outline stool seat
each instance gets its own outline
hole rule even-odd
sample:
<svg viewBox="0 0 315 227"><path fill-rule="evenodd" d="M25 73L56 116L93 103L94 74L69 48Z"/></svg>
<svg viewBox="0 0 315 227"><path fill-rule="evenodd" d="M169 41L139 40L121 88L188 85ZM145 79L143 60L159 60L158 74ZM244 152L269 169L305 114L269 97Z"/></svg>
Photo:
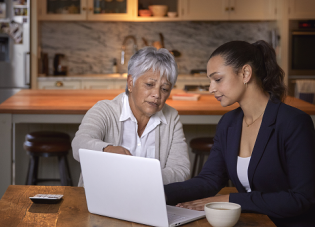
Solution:
<svg viewBox="0 0 315 227"><path fill-rule="evenodd" d="M30 152L50 153L53 152L68 152L71 148L70 136L68 134L60 132L54 132L45 131L41 132L33 132L26 135L24 145L24 149Z"/></svg>
<svg viewBox="0 0 315 227"><path fill-rule="evenodd" d="M70 174L67 158L68 152L71 148L70 136L66 133L49 131L39 131L28 133L25 138L24 148L30 156L30 160L28 174L26 182L27 185L33 185L41 181L51 181L60 180L62 186L72 185L72 180ZM51 157L54 156L58 157L59 165L60 179L38 179L37 176L39 161L39 157Z"/></svg>
<svg viewBox="0 0 315 227"><path fill-rule="evenodd" d="M212 137L201 137L199 138L195 138L190 141L190 146L193 150L197 152L200 151L205 152L203 151L209 152L212 147L214 142Z"/></svg>
<svg viewBox="0 0 315 227"><path fill-rule="evenodd" d="M199 158L199 160L197 174L199 174L203 166L204 158L204 156L209 154L214 142L212 137L198 137L200 138L195 138L190 141L190 146L192 150L193 153L195 153L195 157L192 171L191 176L192 178L193 176L194 178L197 167L197 162Z"/></svg>

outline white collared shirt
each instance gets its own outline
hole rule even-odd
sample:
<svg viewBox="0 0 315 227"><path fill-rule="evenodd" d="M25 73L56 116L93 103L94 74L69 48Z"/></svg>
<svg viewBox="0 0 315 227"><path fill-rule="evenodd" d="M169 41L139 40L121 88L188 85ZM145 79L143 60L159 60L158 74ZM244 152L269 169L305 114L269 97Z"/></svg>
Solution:
<svg viewBox="0 0 315 227"><path fill-rule="evenodd" d="M136 119L133 114L129 104L128 96L125 93L122 100L123 102L123 106L121 115L119 121L123 122L122 131L122 141L121 146L129 150L132 155L135 156L151 158L155 158L155 129L160 123L168 124L162 111L159 111L150 117L149 122L148 122L144 131L140 139L137 132L138 130L138 124Z"/></svg>

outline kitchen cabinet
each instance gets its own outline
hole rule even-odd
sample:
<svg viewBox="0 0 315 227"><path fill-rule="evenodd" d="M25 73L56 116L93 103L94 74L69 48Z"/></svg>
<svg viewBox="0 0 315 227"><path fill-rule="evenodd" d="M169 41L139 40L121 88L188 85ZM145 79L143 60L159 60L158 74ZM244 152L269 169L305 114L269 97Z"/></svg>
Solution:
<svg viewBox="0 0 315 227"><path fill-rule="evenodd" d="M289 6L288 13L289 19L315 19L315 1L313 0L289 0Z"/></svg>
<svg viewBox="0 0 315 227"><path fill-rule="evenodd" d="M73 78L69 77L39 77L37 83L38 81L38 89L125 89L126 87L127 78L123 77L112 77L103 75L102 77L98 76L91 78L91 76L74 76ZM206 76L202 77L196 77L189 75L182 75L177 77L178 78L174 88L179 89L184 89L185 85L209 85L209 80Z"/></svg>
<svg viewBox="0 0 315 227"><path fill-rule="evenodd" d="M116 80L114 84L114 89L125 89L126 88L127 80L128 79L123 79L125 80Z"/></svg>
<svg viewBox="0 0 315 227"><path fill-rule="evenodd" d="M229 18L229 0L184 0L181 11L182 14L182 18L188 20L228 20Z"/></svg>
<svg viewBox="0 0 315 227"><path fill-rule="evenodd" d="M276 20L276 0L183 0L182 9L182 18L186 20Z"/></svg>
<svg viewBox="0 0 315 227"><path fill-rule="evenodd" d="M136 11L134 2L136 0L116 0L112 1L106 0L42 0L38 2L38 16L39 20L69 21L78 20L112 20L116 21L123 20L131 20Z"/></svg>
<svg viewBox="0 0 315 227"><path fill-rule="evenodd" d="M206 76L204 77L195 77L192 76L188 77L183 77L185 78L178 77L177 81L174 88L177 89L184 89L185 85L209 85L209 80Z"/></svg>
<svg viewBox="0 0 315 227"><path fill-rule="evenodd" d="M81 89L114 89L114 81L112 80L82 80L82 85ZM125 83L126 85L126 82Z"/></svg>
<svg viewBox="0 0 315 227"><path fill-rule="evenodd" d="M173 18L167 16L163 17L142 17L138 16L138 6L147 1L139 0L43 0L39 2L38 16L39 20L58 20L62 21L71 20L108 21L171 21L194 20L276 20L276 0L174 0L164 3L169 6L169 11L173 11L177 12L177 16ZM309 2L313 5L312 0L301 0L304 2ZM149 4L154 4L153 0ZM148 2L145 8L149 6ZM290 0L294 2L298 0Z"/></svg>
<svg viewBox="0 0 315 227"><path fill-rule="evenodd" d="M178 21L182 20L181 12L183 0L161 0L157 1L153 0L150 1L146 0L135 0L135 3L136 13L134 18L133 21L140 21L138 22L145 21L156 21L154 22L161 21ZM176 12L176 16L170 17L167 15L163 16L165 17L147 16L140 16L139 13L138 9L148 9L150 4L151 5L167 5L168 7L168 12Z"/></svg>
<svg viewBox="0 0 315 227"><path fill-rule="evenodd" d="M74 0L70 1L56 0L41 0L39 1L38 2L38 19L41 20L60 20L64 21L69 20L85 20L86 18L87 6L87 1L85 0Z"/></svg>
<svg viewBox="0 0 315 227"><path fill-rule="evenodd" d="M70 81L56 80L54 81L39 81L38 84L38 89L81 89L81 82L79 81L72 80Z"/></svg>

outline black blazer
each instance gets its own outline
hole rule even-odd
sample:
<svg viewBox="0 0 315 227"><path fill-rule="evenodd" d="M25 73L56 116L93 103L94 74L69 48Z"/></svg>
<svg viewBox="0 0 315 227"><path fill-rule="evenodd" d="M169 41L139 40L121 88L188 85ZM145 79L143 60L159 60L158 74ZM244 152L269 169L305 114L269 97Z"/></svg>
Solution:
<svg viewBox="0 0 315 227"><path fill-rule="evenodd" d="M231 193L229 201L240 204L243 212L253 212L265 214L278 226L315 226L315 135L313 122L309 115L295 108L278 101L274 102L269 101L266 108L252 154L248 169L248 177L252 192L247 193L237 177L237 159L239 151L243 117L242 109L238 108L224 115L219 122L210 155L200 174L188 181L166 185L165 190L168 204L174 205L181 202L194 200L216 195L230 178L239 193Z"/></svg>

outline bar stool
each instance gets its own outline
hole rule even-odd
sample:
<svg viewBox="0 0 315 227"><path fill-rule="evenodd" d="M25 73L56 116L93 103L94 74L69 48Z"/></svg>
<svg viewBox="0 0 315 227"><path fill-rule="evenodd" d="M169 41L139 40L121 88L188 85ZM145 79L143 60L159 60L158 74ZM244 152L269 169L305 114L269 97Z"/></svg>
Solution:
<svg viewBox="0 0 315 227"><path fill-rule="evenodd" d="M190 141L190 146L192 150L193 153L195 153L195 156L194 160L192 174L191 172L191 177L194 177L197 166L197 161L198 163L198 170L196 174L199 174L203 166L204 160L205 155L209 155L214 142L212 137L198 137L200 138L195 138ZM199 158L199 163L198 161Z"/></svg>
<svg viewBox="0 0 315 227"><path fill-rule="evenodd" d="M26 135L24 144L24 148L30 156L30 158L27 176L26 185L35 185L39 182L48 181L61 181L61 186L72 186L72 181L68 164L67 157L68 152L71 148L70 136L68 134L60 132L42 131L38 131L36 132L32 132ZM60 179L37 179L38 172L39 158L42 157L58 157L59 167Z"/></svg>

